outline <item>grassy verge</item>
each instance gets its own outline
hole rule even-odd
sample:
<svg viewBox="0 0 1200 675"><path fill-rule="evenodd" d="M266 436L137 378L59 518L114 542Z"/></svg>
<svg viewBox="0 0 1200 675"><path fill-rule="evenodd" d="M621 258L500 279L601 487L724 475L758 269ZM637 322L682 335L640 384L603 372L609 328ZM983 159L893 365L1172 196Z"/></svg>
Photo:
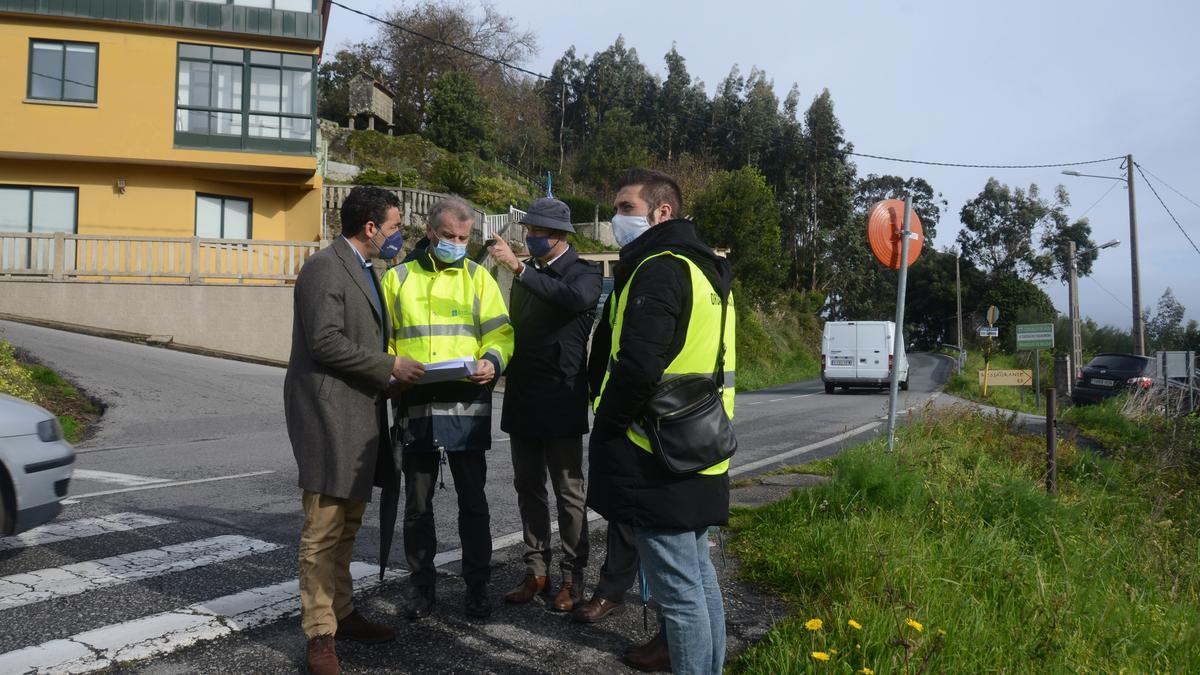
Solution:
<svg viewBox="0 0 1200 675"><path fill-rule="evenodd" d="M737 391L749 391L777 386L817 377L820 372L818 344L820 329L811 315L794 308L781 308L770 314L753 310L746 310L739 306L737 332Z"/></svg>
<svg viewBox="0 0 1200 675"><path fill-rule="evenodd" d="M1039 400L1040 405L1035 406L1031 387L989 386L987 396L983 395L978 373L984 369L983 355L977 352L970 352L961 374L953 374L944 391L960 397L998 407L1032 413L1045 412L1045 400ZM993 354L990 363L990 370L1007 370L1012 369L1033 370L1033 364L1028 355ZM1053 360L1051 354L1041 354L1041 383L1044 388L1053 382Z"/></svg>
<svg viewBox="0 0 1200 675"><path fill-rule="evenodd" d="M47 409L57 416L66 438L69 442L76 443L83 439L87 426L99 418L100 412L91 401L76 388L52 370L41 365L19 361L11 345L0 339L0 392L30 401Z"/></svg>
<svg viewBox="0 0 1200 675"><path fill-rule="evenodd" d="M966 414L925 418L901 430L897 453L886 455L877 441L833 458L833 481L770 506L735 514L735 546L748 579L792 600L800 610L729 666L735 673L874 672L1194 672L1200 664L1200 492L1185 487L1196 480L1174 464L1160 462L1149 449L1166 440L1159 430L1139 453L1117 454L1119 461L1099 459L1066 443L1059 446L1059 498L1047 497L1042 486L1044 442L1038 437L1014 436L1003 421ZM1200 423L1173 430L1183 448L1200 446Z"/></svg>

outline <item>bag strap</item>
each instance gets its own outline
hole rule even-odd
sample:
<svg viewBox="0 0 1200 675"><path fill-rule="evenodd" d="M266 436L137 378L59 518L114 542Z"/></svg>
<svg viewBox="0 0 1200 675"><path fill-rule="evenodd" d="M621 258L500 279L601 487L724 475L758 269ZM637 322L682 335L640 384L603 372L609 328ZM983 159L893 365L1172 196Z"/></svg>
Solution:
<svg viewBox="0 0 1200 675"><path fill-rule="evenodd" d="M728 298L728 292L722 296L721 290L714 286L714 290L716 290L721 301L722 306L720 328L718 336L718 344L717 357L713 375L713 379L718 388L723 390L724 386L724 366L726 349L725 342L725 330L727 314Z"/></svg>

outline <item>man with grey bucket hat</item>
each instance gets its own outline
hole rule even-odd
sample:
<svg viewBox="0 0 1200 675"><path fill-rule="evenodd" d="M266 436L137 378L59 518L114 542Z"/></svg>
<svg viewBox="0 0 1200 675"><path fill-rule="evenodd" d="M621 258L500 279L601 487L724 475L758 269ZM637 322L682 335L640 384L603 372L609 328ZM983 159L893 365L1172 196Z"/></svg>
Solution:
<svg viewBox="0 0 1200 675"><path fill-rule="evenodd" d="M510 434L515 486L523 527L526 575L504 598L509 603L526 603L547 592L551 559L549 506L545 484L548 472L556 501L562 553L562 582L549 604L554 611L570 611L581 598L589 548L582 468L583 436L588 433L587 343L603 281L599 265L582 259L566 239L573 230L568 205L554 198L536 199L520 222L526 227L526 245L531 257L520 261L501 236L489 250L495 261L514 273L509 312L515 332L515 350L506 373L501 429Z"/></svg>

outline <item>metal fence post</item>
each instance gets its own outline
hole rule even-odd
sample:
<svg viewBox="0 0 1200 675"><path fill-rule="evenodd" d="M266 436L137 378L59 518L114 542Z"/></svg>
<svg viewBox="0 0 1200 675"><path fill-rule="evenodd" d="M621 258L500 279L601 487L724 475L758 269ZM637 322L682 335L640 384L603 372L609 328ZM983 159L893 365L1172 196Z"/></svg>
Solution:
<svg viewBox="0 0 1200 675"><path fill-rule="evenodd" d="M1046 392L1047 409L1046 414L1047 471L1046 476L1046 488L1048 493L1053 496L1057 495L1057 472L1056 459L1057 447L1056 422L1057 405L1056 390L1050 387Z"/></svg>

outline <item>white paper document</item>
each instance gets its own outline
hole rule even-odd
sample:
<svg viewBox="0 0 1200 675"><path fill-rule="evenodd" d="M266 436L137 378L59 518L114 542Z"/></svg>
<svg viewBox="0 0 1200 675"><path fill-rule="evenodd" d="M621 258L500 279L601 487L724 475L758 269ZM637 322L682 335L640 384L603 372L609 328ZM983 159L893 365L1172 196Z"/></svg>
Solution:
<svg viewBox="0 0 1200 675"><path fill-rule="evenodd" d="M466 357L425 364L425 371L422 377L418 380L416 384L426 384L458 380L474 375L476 368L476 359L472 357Z"/></svg>

